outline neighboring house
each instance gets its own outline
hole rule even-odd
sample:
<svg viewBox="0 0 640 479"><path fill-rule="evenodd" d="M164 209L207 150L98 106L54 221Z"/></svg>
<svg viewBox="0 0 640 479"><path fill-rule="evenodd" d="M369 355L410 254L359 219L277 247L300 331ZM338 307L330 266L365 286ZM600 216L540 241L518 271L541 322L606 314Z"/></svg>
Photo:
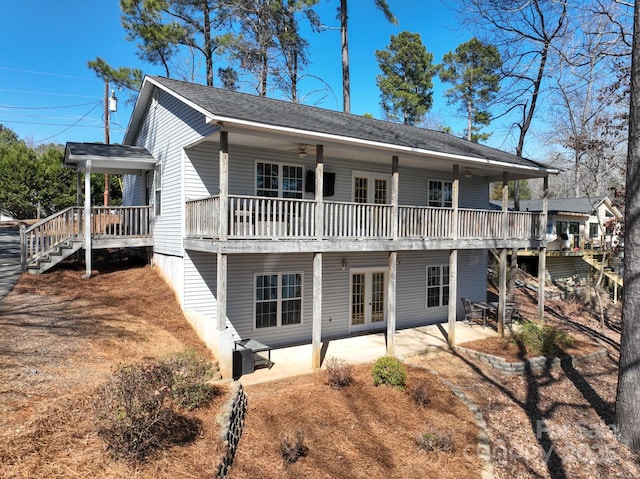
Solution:
<svg viewBox="0 0 640 479"><path fill-rule="evenodd" d="M547 251L576 251L598 249L604 246L617 246L620 239L614 230L605 226L609 220L622 218L622 213L612 203L608 197L584 198L549 198L548 203L547 238ZM542 199L537 200L524 200L520 202L520 211L542 212Z"/></svg>
<svg viewBox="0 0 640 479"><path fill-rule="evenodd" d="M614 229L605 225L612 219L622 219L622 214L611 202L609 197L585 198L549 198L548 203L546 268L547 277L557 283L582 281L590 277L592 265L582 259L585 255L601 256L603 247L619 246L621 238ZM538 250L520 250L519 255L519 262L522 267L536 272L538 268ZM542 212L542 200L521 200L520 205L521 211Z"/></svg>
<svg viewBox="0 0 640 479"><path fill-rule="evenodd" d="M153 262L173 289L190 323L219 359L222 371L229 374L234 341L251 338L273 347L312 343L312 365L319 367L322 340L386 329L388 352L393 355L396 329L448 322L448 340L455 343L455 321L464 317L460 297L486 301L487 249L544 248L544 214L490 210L489 182L540 177L558 172L539 163L443 133L158 77L145 77L123 143L145 149L156 160L155 171L124 177L124 208L153 206ZM86 164L79 155L68 154L81 172Z"/></svg>
<svg viewBox="0 0 640 479"><path fill-rule="evenodd" d="M0 222L9 221L14 221L15 219L9 212L3 209L0 209Z"/></svg>

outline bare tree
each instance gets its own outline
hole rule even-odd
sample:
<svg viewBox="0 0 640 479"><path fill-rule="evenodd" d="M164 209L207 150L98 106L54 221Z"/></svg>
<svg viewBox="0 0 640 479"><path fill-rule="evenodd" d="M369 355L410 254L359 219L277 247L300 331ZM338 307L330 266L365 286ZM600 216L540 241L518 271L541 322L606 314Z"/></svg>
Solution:
<svg viewBox="0 0 640 479"><path fill-rule="evenodd" d="M618 384L616 408L616 423L621 441L635 451L640 453L640 269L640 35L640 19L639 2L636 0L634 10L634 22L632 50L629 122L629 135L627 165L625 210L625 256L623 313Z"/></svg>

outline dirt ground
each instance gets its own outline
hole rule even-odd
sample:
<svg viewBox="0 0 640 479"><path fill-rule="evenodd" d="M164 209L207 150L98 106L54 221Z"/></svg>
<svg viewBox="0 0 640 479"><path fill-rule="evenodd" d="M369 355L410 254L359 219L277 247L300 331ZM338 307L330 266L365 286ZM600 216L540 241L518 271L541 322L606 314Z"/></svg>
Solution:
<svg viewBox="0 0 640 479"><path fill-rule="evenodd" d="M439 373L435 377L422 370L411 370L410 381L428 380L434 398L427 408L416 408L405 393L371 386L367 367L357 367L357 385L338 391L326 386L323 373L248 387L249 412L232 478L261 477L351 478L480 477L480 461L468 452L478 431L466 407L438 380L443 377L460 387L485 415L496 478L640 478L637 459L617 441L607 425L613 423L620 327L620 308L609 308L606 326L602 330L581 304L549 301L547 321L565 327L586 343L609 350L609 358L523 376L507 376L464 356L443 352L407 358L407 362L419 364ZM169 289L149 266L102 265L89 280L81 280L83 269L73 267L38 276L25 276L0 304L0 478L123 478L204 478L213 476L214 460L219 447L215 417L219 402L199 413L203 435L191 445L171 448L143 465L114 462L97 436L92 407L95 389L119 363L127 363L190 347L203 354L209 354L184 319ZM432 430L451 432L458 454L420 452L416 445L415 435ZM278 450L281 433L303 431L309 455L293 465L284 464ZM535 317L535 299L520 291L526 301L522 311L525 317Z"/></svg>

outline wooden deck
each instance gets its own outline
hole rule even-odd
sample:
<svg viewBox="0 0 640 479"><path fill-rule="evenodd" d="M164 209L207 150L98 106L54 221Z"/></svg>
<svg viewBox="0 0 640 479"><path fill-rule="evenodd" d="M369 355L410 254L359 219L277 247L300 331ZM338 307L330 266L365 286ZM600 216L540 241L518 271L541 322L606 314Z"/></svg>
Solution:
<svg viewBox="0 0 640 479"><path fill-rule="evenodd" d="M541 214L522 212L506 212L490 210L441 208L412 206L399 206L345 202L322 202L321 223L317 223L318 203L308 200L258 197L229 195L227 213L227 230L223 233L220 220L221 208L219 196L215 196L186 202L186 239L236 240L340 240L412 242L428 240L441 241L453 240L471 245L478 241L515 240L523 243L523 247L528 243L542 241Z"/></svg>

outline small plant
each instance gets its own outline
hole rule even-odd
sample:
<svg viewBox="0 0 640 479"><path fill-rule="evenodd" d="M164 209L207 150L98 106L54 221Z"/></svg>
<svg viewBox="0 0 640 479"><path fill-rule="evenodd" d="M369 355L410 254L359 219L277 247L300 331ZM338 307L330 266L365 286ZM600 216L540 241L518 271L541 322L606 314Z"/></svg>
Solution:
<svg viewBox="0 0 640 479"><path fill-rule="evenodd" d="M373 381L375 386L382 384L402 390L406 387L407 376L405 367L398 359L390 356L384 356L375 361L372 370Z"/></svg>
<svg viewBox="0 0 640 479"><path fill-rule="evenodd" d="M308 449L304 444L304 435L302 431L298 430L295 434L283 434L280 439L280 445L282 456L286 463L292 464L298 461L299 458L307 456Z"/></svg>
<svg viewBox="0 0 640 479"><path fill-rule="evenodd" d="M219 394L218 388L206 382L213 377L213 372L211 362L196 355L195 351L191 350L187 350L182 352L173 354L161 360L161 364L166 366L171 373L171 397L174 403L179 406L189 410L195 409L209 402L214 397Z"/></svg>
<svg viewBox="0 0 640 479"><path fill-rule="evenodd" d="M337 358L332 357L327 360L326 368L327 374L327 382L329 386L336 389L340 389L352 385L354 382L353 371L351 365L345 361Z"/></svg>
<svg viewBox="0 0 640 479"><path fill-rule="evenodd" d="M421 406L427 406L430 401L429 395L430 391L426 381L421 380L416 384L411 386L408 391L410 397L416 405Z"/></svg>
<svg viewBox="0 0 640 479"><path fill-rule="evenodd" d="M556 327L547 325L540 326L535 323L527 321L523 323L520 329L512 334L512 341L517 345L526 349L534 355L540 354L550 356L556 356L562 353L564 349L572 346L574 342L573 338L568 334Z"/></svg>
<svg viewBox="0 0 640 479"><path fill-rule="evenodd" d="M450 434L435 431L433 432L425 432L419 435L416 439L418 446L423 450L430 452L453 453L455 450L455 444Z"/></svg>
<svg viewBox="0 0 640 479"><path fill-rule="evenodd" d="M99 392L99 400L96 406L99 421L98 434L106 441L114 456L142 459L153 450L160 446L172 412L165 403L170 391L166 384L170 382L170 373L166 367L153 362L145 362L134 365L121 366Z"/></svg>

